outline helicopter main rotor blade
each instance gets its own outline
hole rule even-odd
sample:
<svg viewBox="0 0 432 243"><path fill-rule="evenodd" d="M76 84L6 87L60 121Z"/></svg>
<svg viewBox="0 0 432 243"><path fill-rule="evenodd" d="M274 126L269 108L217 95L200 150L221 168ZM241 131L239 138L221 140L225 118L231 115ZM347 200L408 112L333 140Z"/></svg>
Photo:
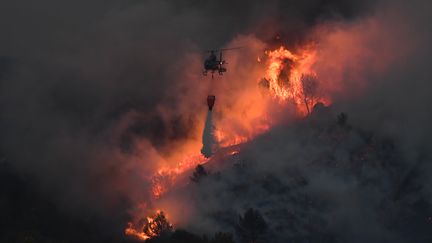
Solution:
<svg viewBox="0 0 432 243"><path fill-rule="evenodd" d="M227 51L232 50L241 49L244 47L232 47L232 48L216 49L203 51L206 52L214 52Z"/></svg>
<svg viewBox="0 0 432 243"><path fill-rule="evenodd" d="M234 50L241 49L244 47L234 47L230 48L226 48L218 50L219 51L223 51Z"/></svg>

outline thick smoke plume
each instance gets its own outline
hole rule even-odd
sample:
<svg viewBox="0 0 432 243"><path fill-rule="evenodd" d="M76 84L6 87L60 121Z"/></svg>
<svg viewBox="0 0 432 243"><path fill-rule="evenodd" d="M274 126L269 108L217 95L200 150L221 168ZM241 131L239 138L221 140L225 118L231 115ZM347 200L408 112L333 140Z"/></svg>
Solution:
<svg viewBox="0 0 432 243"><path fill-rule="evenodd" d="M274 107L250 77L259 77L264 72L262 65L255 61L266 49L283 44L292 49L306 42L317 41L319 46L318 61L315 67L320 79L330 83L324 91L333 97L334 110L347 112L353 126L378 133L380 138L391 137L398 146L397 155L403 169L389 167L397 172L393 175L386 169L367 165L363 168L348 168L349 174L344 177L345 170L329 170L313 163L314 157L322 161L322 154L336 156L331 161L347 162L353 148L369 145L362 132L347 132L346 146L332 151L324 141L317 144L309 139L320 127L305 128L303 132L282 126L248 146L236 163L252 160L251 176L239 176L229 169L222 182L209 181L197 189L198 193L179 193L186 188L176 189L159 202L175 224L195 231L230 230L229 221L246 207L256 207L276 215L281 210L292 215L293 230L279 237L296 238L295 232L310 229L306 218L346 241L356 237L365 241L396 240L403 242L405 236L389 229L389 221L382 221L404 207L417 209L411 199L417 203L422 200L428 206L419 206L421 213L417 214L401 210L412 221L427 209L431 201L430 157L431 118L426 105L430 103L430 3L423 1L405 3L401 1L267 1L263 3L259 1L164 1L83 1L26 0L22 1L4 1L0 3L0 92L0 144L2 157L20 176L34 180L34 190L59 208L66 218L102 218L103 225L90 225L106 234L120 235L127 220L138 212L152 207L151 177L160 168L176 165L186 155L200 153L206 106L199 102L213 90L220 101L219 112L212 117L217 126L226 128L221 135L222 144L234 139L233 134L251 138L268 129L262 120L270 120L275 125L294 120L292 107ZM247 46L244 51L229 53L228 75L210 80L201 76L203 50L231 46ZM247 195L236 201L231 193L247 183L242 183L252 178L278 185L293 192L283 200L263 189L261 196L270 197L267 202ZM399 192L400 204L383 200L388 194L381 192L394 189ZM370 225L360 238L355 230L359 224ZM375 210L384 204L390 208L383 217ZM404 192L413 185L421 187L406 197ZM233 201L230 213L222 208L229 201ZM172 205L169 199L173 198L185 204ZM301 205L317 203L325 209ZM269 106L268 117L261 116ZM402 187L391 187L395 180ZM286 176L285 171L299 176ZM244 125L245 118L253 122ZM355 170L365 172L357 176ZM301 187L304 179L309 183Z"/></svg>
<svg viewBox="0 0 432 243"><path fill-rule="evenodd" d="M37 177L48 195L58 194L61 201L69 207L73 205L71 198L82 198L75 206L104 210L101 205L117 207L122 198L142 198L146 183L142 176L153 170L167 159L177 155L169 153L174 145L183 151L199 151L199 144L184 147L176 145L202 135L202 115L195 112L203 106L196 101L207 95L209 80L201 78L201 51L210 48L219 47L241 34L255 33L256 26L263 26L257 32L267 39L267 33L261 33L268 21L277 22L285 18L297 19L295 24L285 21L280 21L284 28L299 26L303 29L328 16L354 18L364 13L358 13L350 6L336 2L317 4L313 1L296 6L280 1L269 2L264 9L259 3L252 2L246 5L242 2L204 2L188 1L181 3L170 1L121 2L115 1L76 1L72 3L44 0L35 4L31 1L21 2L2 2L0 10L1 25L5 38L0 39L1 67L1 144L4 157L21 172ZM222 9L226 10L224 18L219 18ZM243 58L257 57L255 52ZM288 13L298 11L296 18ZM299 31L292 31L299 36L304 35ZM232 87L222 84L219 89ZM230 67L233 71L238 68L234 65Z"/></svg>
<svg viewBox="0 0 432 243"><path fill-rule="evenodd" d="M240 153L230 158L230 162L215 160L207 164L225 164L212 169L221 171L221 175L209 178L197 187L187 188L193 191L187 196L182 188L168 196L164 205L172 214L177 224L198 231L233 231L238 215L251 207L261 210L273 230L267 240L274 242L425 242L432 240L429 233L431 221L430 159L431 117L426 108L430 101L429 91L423 90L430 87L431 72L428 68L431 48L427 44L432 38L429 27L431 5L420 1L408 5L400 2L380 2L374 14L351 22L332 22L317 26L313 32L319 39L318 61L315 66L318 77L329 85L325 87L326 94L333 94L333 104L331 108L317 108L310 117L304 120L275 127L265 134L244 145ZM170 205L168 201L177 201L176 206ZM187 215L180 213L184 208Z"/></svg>

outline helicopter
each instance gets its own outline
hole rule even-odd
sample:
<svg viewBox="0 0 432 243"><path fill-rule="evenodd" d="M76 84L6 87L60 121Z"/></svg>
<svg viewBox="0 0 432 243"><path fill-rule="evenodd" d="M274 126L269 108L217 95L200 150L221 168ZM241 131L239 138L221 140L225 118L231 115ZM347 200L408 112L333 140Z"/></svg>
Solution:
<svg viewBox="0 0 432 243"><path fill-rule="evenodd" d="M209 57L204 61L204 68L203 75L207 77L208 72L211 72L213 79L215 71L216 73L217 71L219 75L224 75L222 74L228 70L223 65L228 63L223 59L223 51L233 50L242 48L241 47L237 47L233 48L228 48L216 50L211 50L205 51L210 53ZM216 53L219 52L219 59L217 58Z"/></svg>

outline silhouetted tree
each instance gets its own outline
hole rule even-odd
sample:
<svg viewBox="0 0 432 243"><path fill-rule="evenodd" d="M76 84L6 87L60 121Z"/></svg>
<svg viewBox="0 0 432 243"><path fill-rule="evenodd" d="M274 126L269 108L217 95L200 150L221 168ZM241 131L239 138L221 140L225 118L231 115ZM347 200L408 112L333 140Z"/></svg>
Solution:
<svg viewBox="0 0 432 243"><path fill-rule="evenodd" d="M200 237L194 234L184 230L177 230L171 235L170 239L172 240L169 242L182 243L208 243L208 238L207 240L206 236Z"/></svg>
<svg viewBox="0 0 432 243"><path fill-rule="evenodd" d="M316 77L311 75L303 75L301 76L301 80L303 95L303 100L309 115L311 112L311 107L313 107L315 103L319 98L319 94L318 89L319 83Z"/></svg>
<svg viewBox="0 0 432 243"><path fill-rule="evenodd" d="M203 165L197 165L193 174L190 178L192 181L198 183L200 180L209 175L209 172L205 169Z"/></svg>
<svg viewBox="0 0 432 243"><path fill-rule="evenodd" d="M245 212L244 216L239 216L239 221L236 227L236 231L240 239L242 239L242 242L249 243L256 243L262 236L267 230L267 225L264 219L260 213L256 210L250 208Z"/></svg>
<svg viewBox="0 0 432 243"><path fill-rule="evenodd" d="M168 221L165 216L165 214L161 211L157 213L155 217L147 222L143 229L143 232L147 235L153 237L157 237L169 235L173 231L173 227Z"/></svg>
<svg viewBox="0 0 432 243"><path fill-rule="evenodd" d="M347 117L346 113L342 112L337 116L337 121L338 125L343 126L345 126L347 123Z"/></svg>
<svg viewBox="0 0 432 243"><path fill-rule="evenodd" d="M230 233L219 232L215 234L214 237L210 242L211 243L235 243L233 239L233 237L231 233Z"/></svg>

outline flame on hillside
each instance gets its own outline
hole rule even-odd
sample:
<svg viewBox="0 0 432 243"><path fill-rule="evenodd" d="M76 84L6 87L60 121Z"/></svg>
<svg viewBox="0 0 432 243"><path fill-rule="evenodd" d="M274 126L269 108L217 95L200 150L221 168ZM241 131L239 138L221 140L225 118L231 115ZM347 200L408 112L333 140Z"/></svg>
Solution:
<svg viewBox="0 0 432 243"><path fill-rule="evenodd" d="M294 53L283 47L266 51L262 57L258 57L257 61L264 66L264 71L257 76L251 75L251 79L255 80L256 90L264 87L267 94L262 97L255 97L253 105L246 103L239 97L237 103L230 109L248 111L240 116L225 107L219 109L237 117L220 120L214 132L215 139L221 148L232 146L247 142L254 137L267 131L272 127L273 121L267 111L275 101L282 107L287 104L293 105L299 115L304 116L310 113L313 106L319 102L329 104L330 100L319 92L319 80L313 69L313 65L316 61L316 51L311 47L298 50ZM152 187L151 192L154 203L176 185L178 176L200 164L204 164L209 160L200 154L196 155L191 154L178 157L179 163L161 166L151 178ZM152 223L154 217L144 217L144 221L139 219L129 223L125 233L141 240L145 240L157 235L143 232L144 226ZM241 89L239 96L255 96ZM240 151L236 151L225 156L235 156ZM222 104L216 104L216 113Z"/></svg>
<svg viewBox="0 0 432 243"><path fill-rule="evenodd" d="M136 225L131 222L128 223L128 227L125 230L125 234L133 237L140 240L145 240L162 235L162 234L171 232L173 228L172 224L169 223L165 215L162 211L158 210L153 216L149 216L144 219L141 219Z"/></svg>
<svg viewBox="0 0 432 243"><path fill-rule="evenodd" d="M320 85L319 78L313 69L313 65L316 63L317 55L316 50L311 46L298 50L296 54L295 54L282 46L279 48L274 50L266 51L265 53L267 57L267 67L265 76L261 81L270 91L274 98L278 99L282 102L290 102L294 104L302 115L310 114L311 109L319 102L329 105L330 99L323 94L320 90Z"/></svg>

